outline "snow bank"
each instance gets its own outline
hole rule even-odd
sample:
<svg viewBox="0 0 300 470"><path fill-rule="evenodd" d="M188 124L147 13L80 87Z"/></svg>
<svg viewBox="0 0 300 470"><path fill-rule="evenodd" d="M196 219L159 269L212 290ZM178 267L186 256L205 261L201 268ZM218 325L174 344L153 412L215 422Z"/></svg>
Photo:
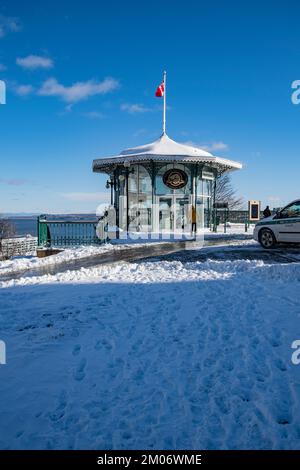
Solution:
<svg viewBox="0 0 300 470"><path fill-rule="evenodd" d="M123 246L113 245L108 243L100 246L81 246L72 248L68 248L61 252L61 253L44 258L38 258L35 256L22 256L14 257L10 260L0 261L0 275L5 275L18 272L29 269L53 265L57 265L78 259L90 257L111 251L123 249L129 246L121 245Z"/></svg>
<svg viewBox="0 0 300 470"><path fill-rule="evenodd" d="M141 263L129 263L122 262L109 266L105 265L92 268L82 268L79 270L71 270L53 275L49 274L40 276L23 277L23 278L0 282L0 287L7 287L53 283L60 283L89 282L98 283L115 282L134 283L173 282L176 280L181 282L195 280L227 279L238 272L242 273L252 271L259 266L263 266L263 261L257 261L240 260L234 261L221 261L209 260L205 262L199 261L200 262L183 263L179 261L170 262L166 261Z"/></svg>
<svg viewBox="0 0 300 470"><path fill-rule="evenodd" d="M253 277L252 282L255 282L259 288L260 283L264 282L266 275L269 279L273 279L284 282L295 281L300 281L300 264L294 263L287 266L284 264L275 264L269 265L260 260L229 260L225 261L211 260L206 261L188 262L184 263L179 261L154 261L130 263L122 262L110 266L104 265L92 268L82 268L79 270L71 270L53 275L49 274L40 276L23 277L7 281L0 282L0 286L3 288L7 287L54 283L105 283L110 282L117 283L121 282L126 283L146 283L175 282L206 281L220 279L226 280L234 276L247 274L249 279Z"/></svg>

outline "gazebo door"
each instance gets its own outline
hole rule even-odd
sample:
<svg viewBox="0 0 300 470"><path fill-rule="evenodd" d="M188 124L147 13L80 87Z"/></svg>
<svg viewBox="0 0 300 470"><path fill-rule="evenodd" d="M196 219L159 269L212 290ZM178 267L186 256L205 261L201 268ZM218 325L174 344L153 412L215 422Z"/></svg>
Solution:
<svg viewBox="0 0 300 470"><path fill-rule="evenodd" d="M189 205L189 197L187 196L176 196L178 197L174 197L174 215L175 213L174 228L175 232L186 232L191 229L190 228Z"/></svg>
<svg viewBox="0 0 300 470"><path fill-rule="evenodd" d="M179 233L186 232L190 229L189 210L189 200L188 196L181 196L172 195L168 196L161 196L159 199L159 231L167 233Z"/></svg>
<svg viewBox="0 0 300 470"><path fill-rule="evenodd" d="M166 232L168 233L173 232L174 228L174 222L173 203L173 199L170 195L170 197L160 197L159 202L159 228L160 232Z"/></svg>

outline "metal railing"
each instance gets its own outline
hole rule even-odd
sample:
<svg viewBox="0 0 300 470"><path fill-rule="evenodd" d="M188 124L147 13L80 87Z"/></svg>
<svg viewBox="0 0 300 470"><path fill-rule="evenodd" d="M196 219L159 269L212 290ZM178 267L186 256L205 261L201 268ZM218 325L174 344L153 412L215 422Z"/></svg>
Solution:
<svg viewBox="0 0 300 470"><path fill-rule="evenodd" d="M218 211L218 215L220 223L224 223L226 218L227 222L235 223L244 223L249 220L249 211L247 210L229 210L227 215L225 211ZM261 210L260 215L260 217L263 218L263 213Z"/></svg>
<svg viewBox="0 0 300 470"><path fill-rule="evenodd" d="M104 243L107 239L105 228L106 223L105 219L86 220L82 219L64 219L46 218L48 217L43 215L38 217L38 247L67 247L83 245L98 245Z"/></svg>

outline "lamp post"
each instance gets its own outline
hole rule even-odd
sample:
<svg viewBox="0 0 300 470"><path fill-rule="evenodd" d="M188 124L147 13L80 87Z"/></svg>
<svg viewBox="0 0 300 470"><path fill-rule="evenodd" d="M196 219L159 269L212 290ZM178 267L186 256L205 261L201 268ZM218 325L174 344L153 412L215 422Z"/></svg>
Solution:
<svg viewBox="0 0 300 470"><path fill-rule="evenodd" d="M112 176L111 175L110 180L107 180L106 185L106 189L111 189L111 205L113 205L113 195L114 181Z"/></svg>

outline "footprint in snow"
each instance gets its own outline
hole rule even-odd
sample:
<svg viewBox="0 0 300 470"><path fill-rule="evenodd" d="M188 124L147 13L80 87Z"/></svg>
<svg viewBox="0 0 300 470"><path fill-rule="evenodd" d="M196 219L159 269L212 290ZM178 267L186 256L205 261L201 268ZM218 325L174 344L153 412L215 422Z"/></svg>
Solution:
<svg viewBox="0 0 300 470"><path fill-rule="evenodd" d="M280 358L276 358L274 362L275 367L282 372L288 371L287 370L287 369L286 365L282 359Z"/></svg>
<svg viewBox="0 0 300 470"><path fill-rule="evenodd" d="M49 416L50 420L54 422L58 421L64 417L65 415L65 409L67 405L67 395L65 391L63 390L60 395L58 400L58 404L55 410L49 414Z"/></svg>
<svg viewBox="0 0 300 470"><path fill-rule="evenodd" d="M78 337L80 333L78 329L77 328L73 328L72 333L71 331L71 336L74 337Z"/></svg>
<svg viewBox="0 0 300 470"><path fill-rule="evenodd" d="M113 346L105 339L101 340L98 340L94 348L96 350L100 350L104 348L109 351L110 350L111 350Z"/></svg>
<svg viewBox="0 0 300 470"><path fill-rule="evenodd" d="M75 345L72 352L73 356L76 356L80 353L81 347L78 343L77 345Z"/></svg>
<svg viewBox="0 0 300 470"><path fill-rule="evenodd" d="M85 376L85 372L84 371L86 366L86 362L87 362L85 358L83 358L79 363L75 371L74 372L74 379L78 381L82 381L83 380Z"/></svg>

